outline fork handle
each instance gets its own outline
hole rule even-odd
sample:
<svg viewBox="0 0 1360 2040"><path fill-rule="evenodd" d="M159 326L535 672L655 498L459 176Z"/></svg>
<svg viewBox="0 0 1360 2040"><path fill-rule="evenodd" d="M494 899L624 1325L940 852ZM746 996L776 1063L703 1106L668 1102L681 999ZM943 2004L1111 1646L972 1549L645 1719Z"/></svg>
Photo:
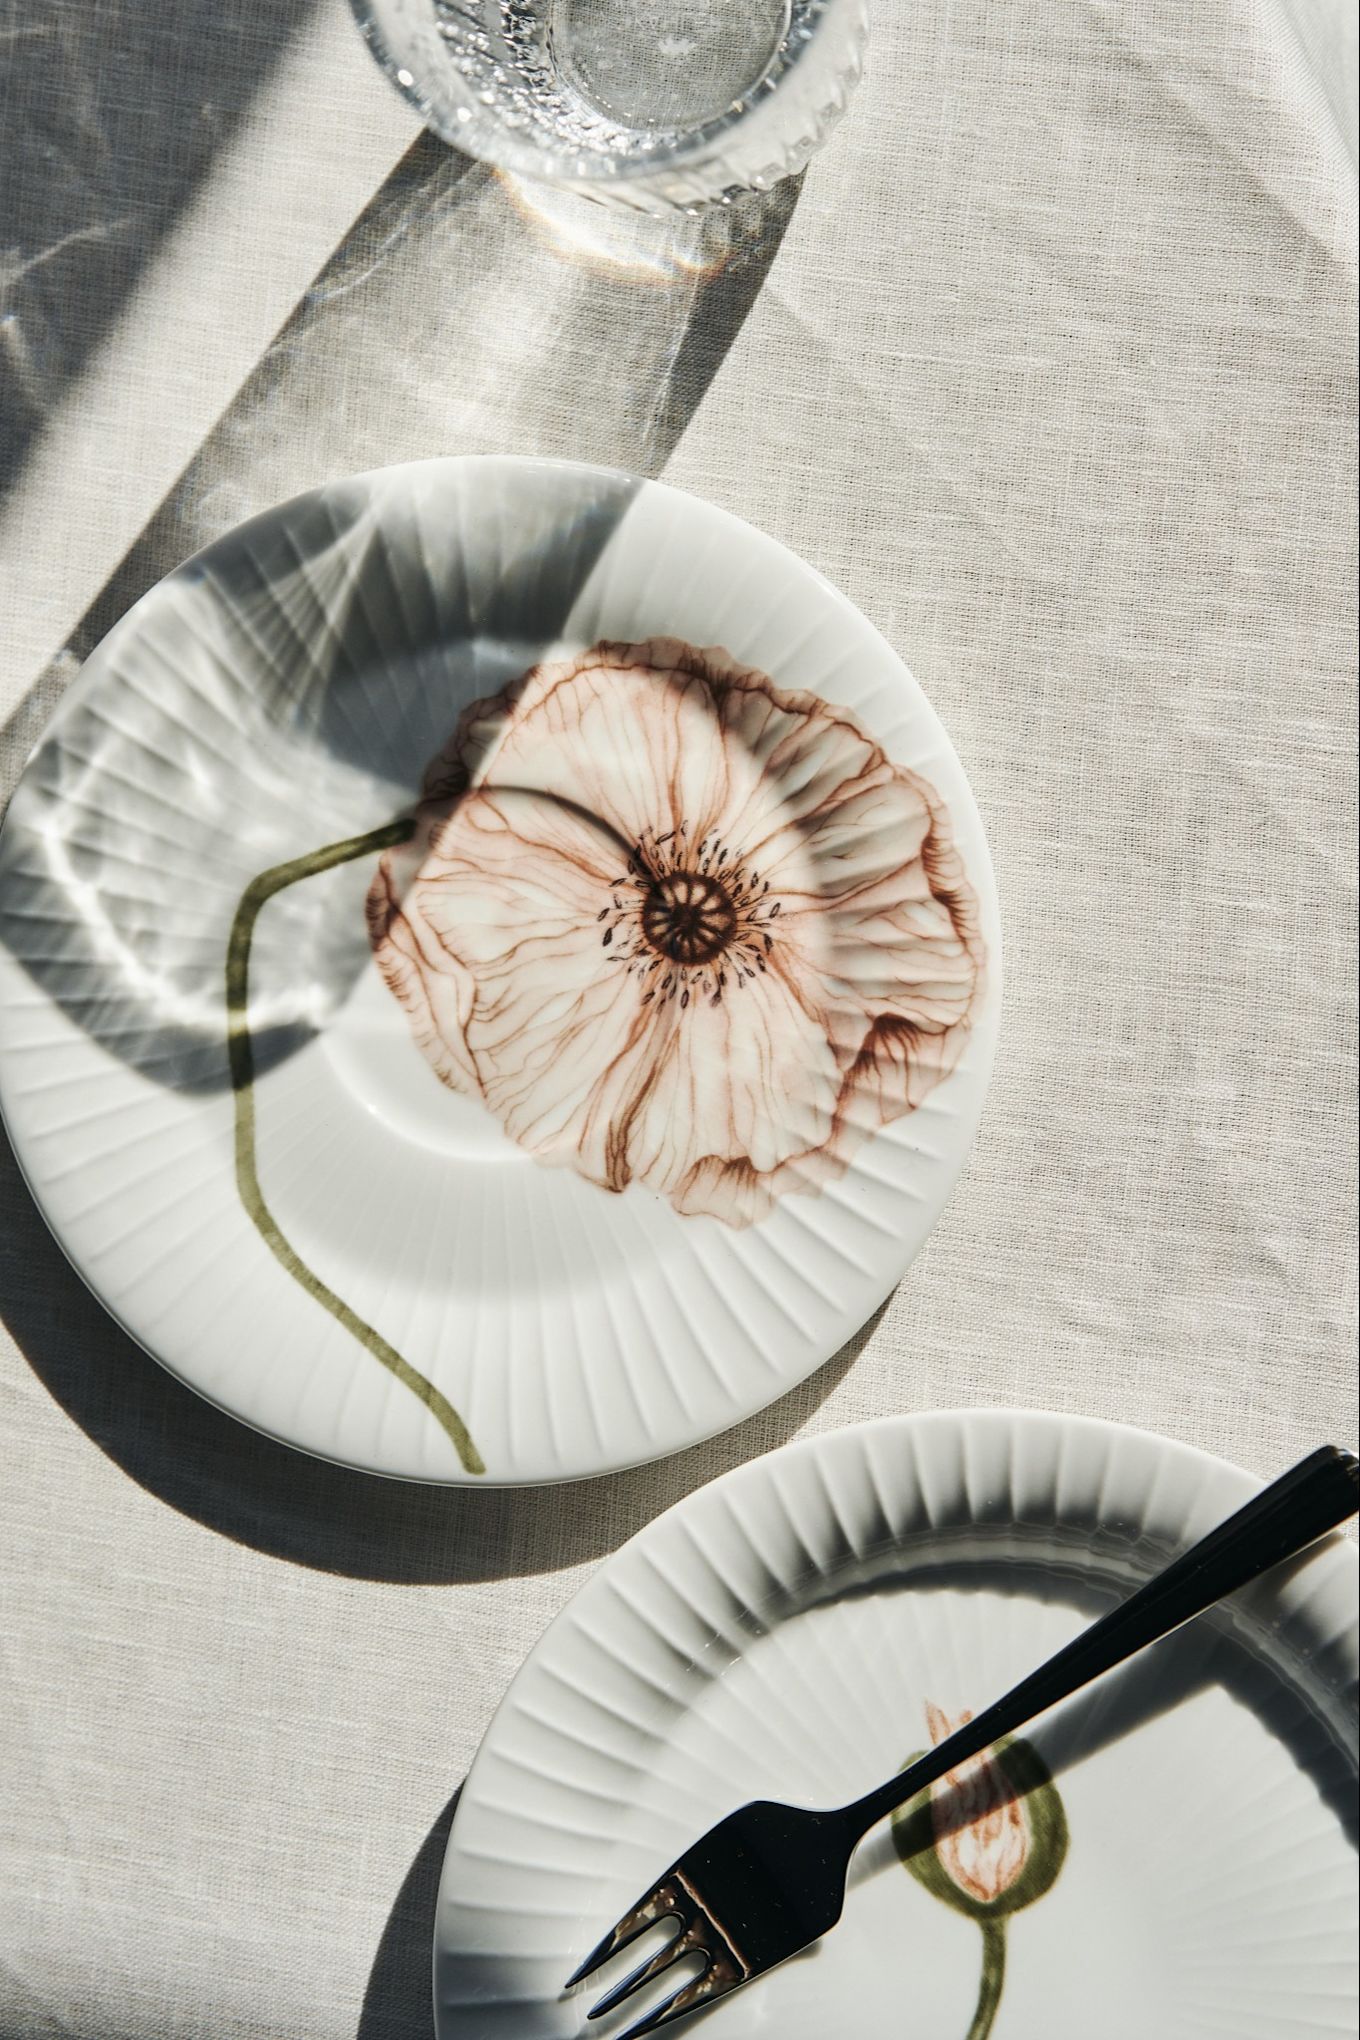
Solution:
<svg viewBox="0 0 1360 2040"><path fill-rule="evenodd" d="M854 1839L940 1777L1276 1565L1300 1551L1354 1514L1360 1497L1360 1466L1353 1454L1325 1445L1303 1459L1105 1616L1094 1623L1001 1698L903 1772L842 1811Z"/></svg>

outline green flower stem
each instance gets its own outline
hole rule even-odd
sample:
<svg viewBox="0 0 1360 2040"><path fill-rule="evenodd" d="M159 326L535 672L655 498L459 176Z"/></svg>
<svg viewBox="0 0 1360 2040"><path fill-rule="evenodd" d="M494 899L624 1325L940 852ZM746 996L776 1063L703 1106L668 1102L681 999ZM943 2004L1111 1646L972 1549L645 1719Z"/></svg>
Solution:
<svg viewBox="0 0 1360 2040"><path fill-rule="evenodd" d="M274 1256L292 1278L428 1409L452 1442L464 1471L481 1476L486 1467L459 1415L441 1392L314 1274L287 1240L266 1203L258 1177L255 1129L255 1058L248 1016L250 952L256 923L263 906L277 893L298 882L354 860L411 840L415 825L409 816L266 870L250 882L242 896L229 937L226 967L227 1039L235 1106L235 1171L240 1197L249 1217Z"/></svg>
<svg viewBox="0 0 1360 2040"><path fill-rule="evenodd" d="M1004 1982L1006 1951L1006 1930L1004 1918L980 1921L983 1944L983 1960L979 1996L966 2040L988 2040L1000 2004Z"/></svg>

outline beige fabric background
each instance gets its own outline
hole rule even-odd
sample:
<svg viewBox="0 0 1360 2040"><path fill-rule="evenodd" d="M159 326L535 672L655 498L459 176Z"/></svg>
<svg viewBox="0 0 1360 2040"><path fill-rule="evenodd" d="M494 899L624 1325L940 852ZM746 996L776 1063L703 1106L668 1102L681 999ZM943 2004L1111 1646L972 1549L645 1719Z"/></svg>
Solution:
<svg viewBox="0 0 1360 2040"><path fill-rule="evenodd" d="M1268 1474L1320 1439L1353 1440L1355 171L1299 38L1267 0L883 0L863 94L800 192L743 215L725 242L544 203L420 141L335 4L138 10L136 40L114 0L46 0L1 28L0 364L10 371L16 458L0 508L0 762L5 788L78 658L148 579L251 508L336 473L418 454L498 448L575 454L660 472L775 533L840 584L906 656L954 735L991 831L1007 937L1008 998L996 1081L975 1156L934 1238L881 1318L814 1381L733 1435L642 1473L540 1493L451 1496L389 1486L299 1460L202 1407L117 1334L60 1260L4 1155L0 1184L0 1980L0 2040L403 2040L428 2032L428 1914L449 1801L511 1673L586 1571L661 1507L715 1472L795 1435L899 1409L1005 1402L1096 1412L1174 1434Z"/></svg>

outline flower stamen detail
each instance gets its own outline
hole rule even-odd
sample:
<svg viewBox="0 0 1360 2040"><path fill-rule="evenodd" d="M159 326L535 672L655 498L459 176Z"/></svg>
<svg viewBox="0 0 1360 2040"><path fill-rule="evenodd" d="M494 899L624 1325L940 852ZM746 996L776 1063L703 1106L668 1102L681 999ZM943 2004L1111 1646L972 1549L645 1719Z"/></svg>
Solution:
<svg viewBox="0 0 1360 2040"><path fill-rule="evenodd" d="M611 959L646 977L664 965L668 971L660 987L663 999L687 1007L695 990L705 990L712 1004L720 1003L728 982L726 963L731 962L738 989L766 968L774 947L772 928L784 902L770 896L770 880L745 870L742 852L735 855L714 831L695 844L688 841L687 823L660 836L647 832L635 843L623 875L611 881L609 902L596 913L596 923L605 923L600 946L613 950Z"/></svg>

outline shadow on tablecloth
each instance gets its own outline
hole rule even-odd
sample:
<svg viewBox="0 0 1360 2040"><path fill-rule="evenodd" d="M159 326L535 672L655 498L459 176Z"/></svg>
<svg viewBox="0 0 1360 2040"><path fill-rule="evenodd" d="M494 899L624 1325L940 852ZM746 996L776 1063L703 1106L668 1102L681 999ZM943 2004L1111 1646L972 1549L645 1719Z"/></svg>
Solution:
<svg viewBox="0 0 1360 2040"><path fill-rule="evenodd" d="M461 1783L435 1820L411 1864L391 1910L372 1965L355 2040L427 2040L432 2030L431 1953L437 1895L443 1860L454 1817L463 1788Z"/></svg>
<svg viewBox="0 0 1360 2040"><path fill-rule="evenodd" d="M269 7L205 7L200 0L105 0L97 7L66 0L28 0L0 34L0 105L3 115L3 212L0 254L0 498L11 488L49 415L120 313L152 254L204 180L215 156L317 5L317 0L274 0Z"/></svg>

